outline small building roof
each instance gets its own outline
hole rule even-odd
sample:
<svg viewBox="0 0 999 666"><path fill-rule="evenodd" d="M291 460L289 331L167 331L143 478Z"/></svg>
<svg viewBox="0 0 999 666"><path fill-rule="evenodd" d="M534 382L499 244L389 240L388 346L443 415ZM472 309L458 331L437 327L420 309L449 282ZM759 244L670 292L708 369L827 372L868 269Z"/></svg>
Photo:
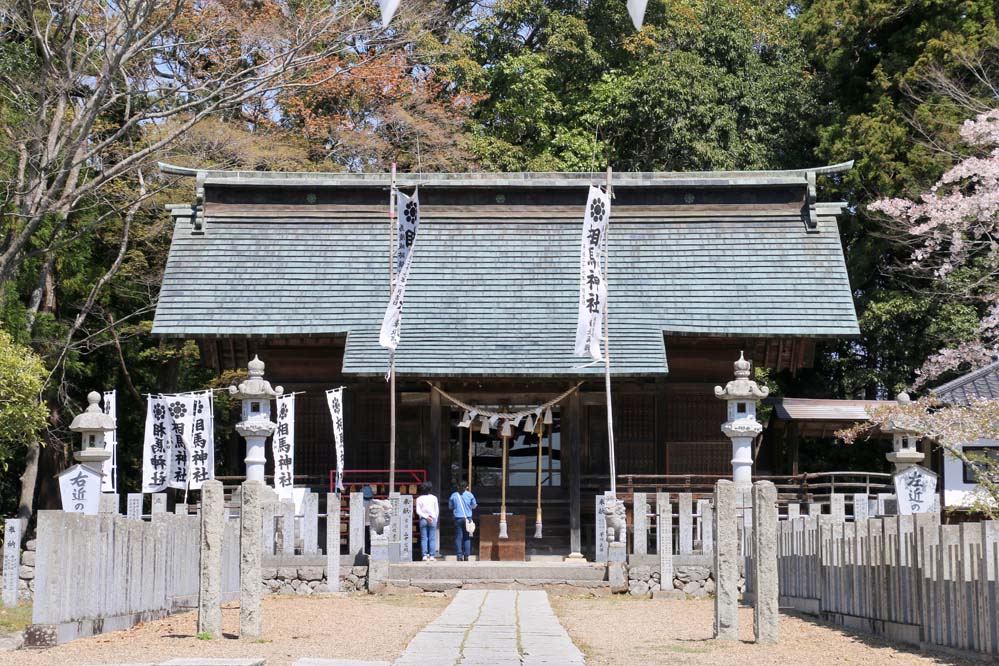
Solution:
<svg viewBox="0 0 999 666"><path fill-rule="evenodd" d="M766 401L774 406L774 418L784 421L822 421L846 423L852 423L870 420L868 408L890 404L885 401L869 400L812 399L782 397Z"/></svg>
<svg viewBox="0 0 999 666"><path fill-rule="evenodd" d="M668 372L664 335L824 338L859 334L836 221L844 204L815 202L815 174L849 168L849 164L811 170L680 174L615 174L610 234L609 289L612 372L621 375L654 375ZM388 297L389 237L387 219L389 178L383 174L288 174L189 170L163 165L163 171L197 177L198 203L170 207L176 223L153 328L155 335L179 337L345 335L344 374L375 376L384 374L389 356L378 344L378 332ZM581 360L571 355L576 326L581 223L590 174L400 174L400 187L420 184L421 224L408 285L396 366L399 376L555 376L600 374L603 367L579 368Z"/></svg>
<svg viewBox="0 0 999 666"><path fill-rule="evenodd" d="M968 405L973 398L992 400L999 399L999 360L939 386L929 392L944 403L956 405Z"/></svg>

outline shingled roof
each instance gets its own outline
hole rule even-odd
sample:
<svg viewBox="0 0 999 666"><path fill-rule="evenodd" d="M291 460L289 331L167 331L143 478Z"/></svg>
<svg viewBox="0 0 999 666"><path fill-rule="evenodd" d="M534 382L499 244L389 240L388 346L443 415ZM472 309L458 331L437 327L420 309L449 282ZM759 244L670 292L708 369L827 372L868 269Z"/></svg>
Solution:
<svg viewBox="0 0 999 666"><path fill-rule="evenodd" d="M931 393L945 403L955 405L969 405L972 399L981 399L994 400L999 399L999 360L993 363L966 374L931 390Z"/></svg>
<svg viewBox="0 0 999 666"><path fill-rule="evenodd" d="M654 375L668 372L664 334L819 338L859 333L835 218L844 204L814 202L815 169L798 171L677 174L615 174L609 269L612 372L621 375ZM198 204L170 207L176 223L153 329L155 335L179 337L345 335L344 374L383 375L388 356L376 341L388 294L388 177L380 174L290 174L196 171L162 165L163 171L197 176ZM582 174L427 174L399 176L399 186L407 190L419 180L422 218L407 294L396 372L404 376L462 375L466 376L579 375L603 372L601 367L582 369L572 353L577 307L579 238L589 176Z"/></svg>

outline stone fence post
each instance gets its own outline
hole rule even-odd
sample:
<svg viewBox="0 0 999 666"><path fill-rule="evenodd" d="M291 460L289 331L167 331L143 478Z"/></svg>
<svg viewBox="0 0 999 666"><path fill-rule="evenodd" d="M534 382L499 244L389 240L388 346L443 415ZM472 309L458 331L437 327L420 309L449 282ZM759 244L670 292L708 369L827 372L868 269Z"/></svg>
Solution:
<svg viewBox="0 0 999 666"><path fill-rule="evenodd" d="M240 638L258 638L261 634L261 613L262 591L261 564L262 548L261 548L263 525L262 510L264 485L259 481L247 480L241 484L240 529Z"/></svg>
<svg viewBox="0 0 999 666"><path fill-rule="evenodd" d="M198 634L207 634L212 638L220 638L222 633L221 590L222 566L222 541L224 525L224 494L222 482L215 480L204 482L201 491L202 498L200 540L200 573L198 617Z"/></svg>
<svg viewBox="0 0 999 666"><path fill-rule="evenodd" d="M736 485L730 480L719 480L716 484L714 494L714 513L716 545L714 553L714 565L716 581L714 635L716 639L738 641L738 559L739 555L738 514L736 510Z"/></svg>
<svg viewBox="0 0 999 666"><path fill-rule="evenodd" d="M753 528L752 533L753 543L754 617L754 632L757 643L776 643L778 638L778 614L779 596L777 554L777 495L774 483L767 481L760 481L753 484Z"/></svg>

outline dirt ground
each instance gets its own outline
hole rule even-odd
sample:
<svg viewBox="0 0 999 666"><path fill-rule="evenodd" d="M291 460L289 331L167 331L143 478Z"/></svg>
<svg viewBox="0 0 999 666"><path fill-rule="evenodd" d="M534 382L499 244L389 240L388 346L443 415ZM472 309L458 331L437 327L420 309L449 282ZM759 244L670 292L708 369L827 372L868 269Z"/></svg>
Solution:
<svg viewBox="0 0 999 666"><path fill-rule="evenodd" d="M957 659L947 655L914 650L900 644L892 644L867 635L851 633L795 615L782 614L779 626L780 640L777 646L757 646L752 643L752 610L744 607L740 612L740 643L730 643L712 640L713 601L691 601L641 600L628 597L593 598L551 598L553 608L577 646L586 656L587 666L654 666L658 665L753 666L777 665L838 666L845 664L872 666L887 664L895 666L918 666L941 665L968 666L982 663Z"/></svg>
<svg viewBox="0 0 999 666"><path fill-rule="evenodd" d="M393 661L400 655L412 637L439 614L450 600L436 597L387 597L355 595L342 597L312 597L286 596L265 598L263 605L263 637L258 640L240 640L234 637L238 631L239 607L225 607L223 611L223 631L228 637L221 640L201 640L196 637L196 612L185 613L117 632L80 640L46 650L23 650L0 654L0 666L61 666L68 664L87 666L165 661L177 657L265 657L269 666L288 666L301 657L346 658Z"/></svg>

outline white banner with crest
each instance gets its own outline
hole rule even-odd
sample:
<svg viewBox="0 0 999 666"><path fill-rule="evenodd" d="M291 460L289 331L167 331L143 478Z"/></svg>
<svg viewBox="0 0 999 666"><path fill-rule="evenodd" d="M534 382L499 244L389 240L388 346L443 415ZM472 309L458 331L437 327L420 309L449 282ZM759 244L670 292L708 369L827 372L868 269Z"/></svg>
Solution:
<svg viewBox="0 0 999 666"><path fill-rule="evenodd" d="M332 421L337 464L334 488L338 493L343 491L344 452L343 429L343 387L326 391L329 410Z"/></svg>
<svg viewBox="0 0 999 666"><path fill-rule="evenodd" d="M190 439L193 427L194 396L190 394L165 396L168 414L171 422L170 472L168 480L168 487L184 490L188 488L189 458Z"/></svg>
<svg viewBox="0 0 999 666"><path fill-rule="evenodd" d="M591 185L584 217L580 256L580 279L577 330L575 341L575 355L591 357L595 362L603 360L601 348L603 318L605 313L607 292L602 256L606 243L606 233L611 209L609 196L598 188Z"/></svg>
<svg viewBox="0 0 999 666"><path fill-rule="evenodd" d="M192 395L192 410L191 427L188 435L185 439L189 456L190 483L189 488L193 490L199 490L206 481L214 478L214 446L213 423L213 395L211 391Z"/></svg>
<svg viewBox="0 0 999 666"><path fill-rule="evenodd" d="M172 446L171 423L167 409L166 398L162 396L148 396L147 411L144 439L142 493L153 493L162 491L167 487Z"/></svg>
<svg viewBox="0 0 999 666"><path fill-rule="evenodd" d="M277 397L277 414L275 434L272 438L272 451L274 462L274 484L275 490L280 498L285 499L292 498L294 482L295 428L295 394L290 394Z"/></svg>
<svg viewBox="0 0 999 666"><path fill-rule="evenodd" d="M380 346L394 351L399 345L402 313L405 297L405 291L413 255L420 219L418 193L418 188L411 197L397 191L397 200L398 234L396 250L396 275L394 288L382 322L379 339Z"/></svg>
<svg viewBox="0 0 999 666"><path fill-rule="evenodd" d="M103 412L115 419L116 426L114 430L107 433L105 439L105 450L111 453L111 457L103 462L101 488L102 492L111 493L117 492L117 473L118 469L117 460L117 423L116 390L103 392Z"/></svg>

